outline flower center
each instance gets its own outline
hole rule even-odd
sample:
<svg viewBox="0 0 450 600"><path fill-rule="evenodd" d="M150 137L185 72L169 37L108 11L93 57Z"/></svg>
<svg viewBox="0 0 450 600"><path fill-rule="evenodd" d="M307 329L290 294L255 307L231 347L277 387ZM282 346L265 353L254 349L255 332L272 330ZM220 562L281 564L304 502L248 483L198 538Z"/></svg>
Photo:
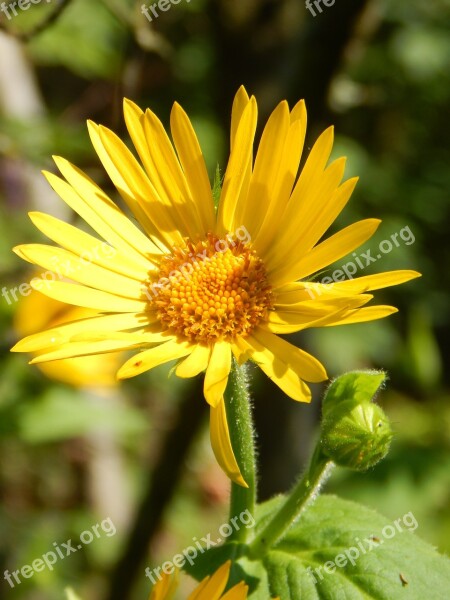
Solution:
<svg viewBox="0 0 450 600"><path fill-rule="evenodd" d="M171 255L165 256L161 261L158 282L150 286L155 295L152 304L157 310L158 317L162 324L177 334L194 343L208 343L224 339L229 341L238 336L247 336L267 314L273 303L272 292L263 263L247 243L231 239L221 239L209 233L207 239L195 244L188 240L185 248L175 248Z"/></svg>

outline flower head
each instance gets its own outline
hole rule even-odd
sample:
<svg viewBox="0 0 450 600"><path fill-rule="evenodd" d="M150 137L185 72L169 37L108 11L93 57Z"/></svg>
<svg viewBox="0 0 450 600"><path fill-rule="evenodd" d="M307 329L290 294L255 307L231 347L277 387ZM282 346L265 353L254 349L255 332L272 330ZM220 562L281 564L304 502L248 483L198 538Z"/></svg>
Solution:
<svg viewBox="0 0 450 600"><path fill-rule="evenodd" d="M61 271L72 282L54 280L36 288L56 300L98 311L97 315L30 336L17 344L14 351L42 350L33 363L124 350L134 350L134 355L119 369L118 378L132 377L168 361L179 360L175 373L181 377L193 377L205 371L204 394L211 407L211 438L218 461L231 478L244 485L231 445L223 399L233 356L240 362L252 360L292 399L307 402L312 398L306 382L321 382L328 377L322 364L314 357L278 336L312 327L337 325L374 320L396 312L394 306L365 306L372 297L369 291L401 283L418 276L415 271L394 271L326 284L313 283L311 276L356 249L372 236L381 221L369 218L349 226L323 241L319 241L350 199L357 178L342 182L345 161L342 157L328 165L333 142L333 128L328 129L318 138L298 176L306 129L306 109L302 100L291 111L286 102L279 103L265 126L254 161L253 148L257 117L257 102L241 86L232 105L231 150L216 215L208 174L197 138L185 111L175 102L170 118L172 143L158 118L149 109L145 113L127 99L124 108L127 128L141 162L111 130L89 122L90 137L103 166L140 228L85 174L63 158L54 159L64 178L44 173L55 191L97 233L97 237L43 213L30 213L37 228L59 246L28 244L14 249L19 256L46 269Z"/></svg>

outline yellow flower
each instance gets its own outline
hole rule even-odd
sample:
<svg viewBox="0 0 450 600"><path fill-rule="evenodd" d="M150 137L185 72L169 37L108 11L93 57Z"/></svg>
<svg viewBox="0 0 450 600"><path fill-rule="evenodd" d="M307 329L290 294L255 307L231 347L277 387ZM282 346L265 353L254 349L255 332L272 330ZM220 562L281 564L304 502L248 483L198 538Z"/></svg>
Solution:
<svg viewBox="0 0 450 600"><path fill-rule="evenodd" d="M51 173L44 173L54 190L98 234L98 238L48 215L34 212L30 216L37 228L60 247L29 243L14 249L22 258L77 282L58 280L33 286L56 300L95 310L102 314L25 338L14 347L14 351L46 350L32 363L125 350L140 350L119 369L118 378L129 378L168 361L179 360L175 373L181 377L194 377L205 370L204 394L211 407L211 442L219 463L233 480L245 486L231 446L223 398L234 354L239 363L251 358L290 398L308 403L312 395L306 383L326 380L326 371L317 359L278 336L311 327L340 325L379 319L397 311L392 306L364 306L373 297L366 292L407 281L419 275L413 271L392 271L324 285L308 281L312 275L356 249L372 236L381 221L369 218L349 226L324 241L320 240L351 197L357 178L342 182L345 161L342 157L327 165L333 144L333 128L329 128L317 139L301 172L297 178L306 130L306 109L302 100L290 111L286 101L279 103L265 126L254 162L253 147L257 118L257 104L241 86L232 105L231 150L216 215L209 179L199 143L185 111L175 102L170 118L173 145L157 117L148 109L144 114L133 102L125 100L124 110L127 127L142 166L123 142L109 129L89 122L91 141L109 176L141 229L85 174L63 158L54 159L65 180Z"/></svg>
<svg viewBox="0 0 450 600"><path fill-rule="evenodd" d="M54 362L38 363L38 367L47 377L77 387L111 388L117 386L116 373L123 359L123 354L119 352L80 358L64 359ZM14 316L14 328L20 336L28 336L47 328L55 327L68 322L93 317L99 313L90 309L72 306L52 299L32 289L28 296L21 298Z"/></svg>
<svg viewBox="0 0 450 600"><path fill-rule="evenodd" d="M229 576L232 561L228 561L211 576L206 577L193 592L189 595L188 600L245 600L247 597L248 587L243 581L236 585L223 595ZM162 574L162 578L155 586L150 596L149 600L171 600L174 596L175 592L178 587L178 571L175 571L173 575Z"/></svg>

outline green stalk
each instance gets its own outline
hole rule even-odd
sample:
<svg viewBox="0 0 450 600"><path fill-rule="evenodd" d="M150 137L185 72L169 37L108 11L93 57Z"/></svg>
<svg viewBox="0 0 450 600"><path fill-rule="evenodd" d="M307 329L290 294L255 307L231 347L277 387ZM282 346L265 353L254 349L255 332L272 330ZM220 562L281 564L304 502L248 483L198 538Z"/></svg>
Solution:
<svg viewBox="0 0 450 600"><path fill-rule="evenodd" d="M240 367L234 358L225 394L225 401L227 418L233 450L242 475L249 488L245 488L232 482L231 487L230 512L230 520L247 511L254 517L256 496L256 467L254 443L254 433L250 402L245 365ZM229 539L246 543L249 529L242 527L240 529L234 528L232 534Z"/></svg>
<svg viewBox="0 0 450 600"><path fill-rule="evenodd" d="M321 487L331 471L333 464L331 460L322 454L320 444L318 444L311 460L310 466L305 474L295 486L278 511L259 533L250 545L250 556L253 558L258 558L263 556L285 535L288 530L299 517L311 501L315 499L319 492Z"/></svg>

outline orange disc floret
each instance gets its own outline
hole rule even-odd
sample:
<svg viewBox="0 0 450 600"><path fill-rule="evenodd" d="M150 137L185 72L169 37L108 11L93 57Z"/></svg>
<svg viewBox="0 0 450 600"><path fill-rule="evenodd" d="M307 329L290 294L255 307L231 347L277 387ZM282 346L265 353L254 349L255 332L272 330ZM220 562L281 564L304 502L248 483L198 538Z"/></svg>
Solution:
<svg viewBox="0 0 450 600"><path fill-rule="evenodd" d="M238 336L248 335L267 315L273 304L273 295L263 263L249 245L240 241L222 240L210 233L206 240L195 243L187 240L184 248L174 248L172 254L163 258L160 267L158 283L152 286L153 291L157 286L157 293L152 303L156 307L159 319L166 327L191 342L200 343L208 343L223 339L229 341Z"/></svg>

